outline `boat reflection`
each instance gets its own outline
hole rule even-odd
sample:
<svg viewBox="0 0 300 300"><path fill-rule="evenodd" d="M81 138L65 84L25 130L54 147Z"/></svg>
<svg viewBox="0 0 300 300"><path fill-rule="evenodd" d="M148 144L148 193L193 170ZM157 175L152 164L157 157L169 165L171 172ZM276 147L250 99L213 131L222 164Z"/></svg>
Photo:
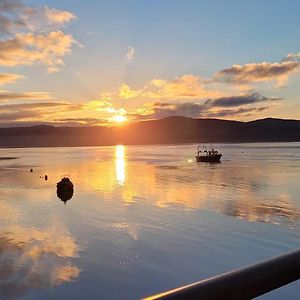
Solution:
<svg viewBox="0 0 300 300"><path fill-rule="evenodd" d="M122 145L117 145L115 151L115 156L116 174L116 178L119 185L124 185L126 177L125 160L125 147Z"/></svg>
<svg viewBox="0 0 300 300"><path fill-rule="evenodd" d="M250 221L265 222L284 225L293 227L300 218L300 206L297 201L297 184L296 177L292 176L287 177L285 171L282 167L271 164L266 164L262 167L259 161L243 162L236 164L226 162L217 165L203 164L199 165L191 163L186 159L179 161L177 153L172 156L172 152L166 148L161 147L156 153L152 153L148 148L118 145L113 147L86 150L92 157L78 159L75 163L64 158L51 168L47 169L50 178L59 178L64 173L72 174L72 179L76 184L78 195L91 195L91 198L102 199L108 199L112 202L121 201L126 205L133 205L144 200L144 205L151 205L163 209L175 208L182 211L191 210L208 210L233 217ZM1 176L1 182L7 186L15 187L15 182L22 183L27 187L31 186L38 195L34 197L28 197L28 201L37 201L43 199L43 203L50 200L53 189L52 183L33 180L33 176L28 176L27 172L18 172L10 169L5 172L12 172L13 176ZM69 194L63 199L71 198Z"/></svg>
<svg viewBox="0 0 300 300"><path fill-rule="evenodd" d="M64 295L69 298L82 289L76 297L84 298L88 293L103 292L103 287L108 286L108 292L103 293L104 298L112 294L109 284L123 282L126 293L132 284L131 274L148 274L150 263L154 263L153 273L166 274L163 266L158 265L162 258L168 258L174 247L185 247L179 266L185 266L185 271L198 272L199 267L191 268L194 264L194 257L203 257L199 265L210 272L213 259L219 251L231 259L236 255L231 251L238 248L237 253L246 251L266 238L266 243L261 243L259 250L269 247L273 251L277 245L287 246L297 244L300 210L298 181L300 168L295 159L282 160L281 151L279 157L270 161L269 152L257 151L264 158L251 160L241 156L239 161L225 159L222 164L214 165L189 162L189 156L195 146L119 146L114 147L39 149L28 149L28 158L0 166L0 299L37 298L42 294L46 298ZM76 201L71 202L71 209L62 209L56 195L55 186L63 174L70 174L76 186ZM247 222L265 222L297 229L293 230L260 224L251 224ZM38 174L49 174L49 181L38 180ZM172 261L177 262L179 256L174 256ZM34 165L34 173L27 172ZM80 267L86 271L82 277ZM72 192L63 199L72 197ZM124 278L129 278L129 282L124 282ZM197 250L203 246L202 253ZM51 288L59 286L54 292ZM22 149L22 155L27 152ZM136 278L137 286L140 280Z"/></svg>
<svg viewBox="0 0 300 300"><path fill-rule="evenodd" d="M135 147L119 145L115 147L76 149L77 156L68 159L69 149L59 149L60 157L52 156L52 149L37 164L43 174L49 174L49 181L36 180L36 171L32 174L28 172L28 165L15 164L0 166L0 299L12 299L21 298L32 289L49 288L73 281L79 277L81 270L76 266L75 262L85 269L90 268L89 255L81 254L79 244L84 249L97 246L95 260L99 263L98 267L107 266L107 270L112 270L106 254L114 251L122 236L120 244L128 246L128 242L134 242L145 239L145 231L155 234L160 230L163 240L165 233L173 231L174 220L185 221L190 216L195 227L178 234L187 234L188 239L193 238L193 229L198 232L198 220L205 214L197 211L213 211L217 217L212 217L212 223L223 215L230 216L229 223L233 218L254 222L263 222L299 228L300 206L298 198L298 170L294 167L285 166L281 163L273 163L263 164L262 160L254 161L242 160L238 163L225 161L221 164L215 165L190 163L176 148L160 147ZM71 174L72 180L76 185L76 196L78 200L71 209L60 209L62 205L57 205L55 185L63 173ZM61 200L70 199L73 194L70 190ZM86 240L90 240L98 244L85 244ZM121 251L119 257L114 262L125 256ZM33 155L33 163L39 156ZM88 263L81 263L88 258ZM80 252L81 258L76 260ZM103 257L103 264L99 257ZM174 238L177 234L174 229Z"/></svg>
<svg viewBox="0 0 300 300"><path fill-rule="evenodd" d="M252 165L250 170L248 165L231 166L225 163L218 165L203 164L200 168L197 164L191 164L186 161L183 165L161 164L146 160L140 160L130 152L131 149L121 145L106 150L111 152L113 148L113 155L103 160L84 160L72 167L68 166L68 171L74 178L78 189L82 188L87 192L101 198L104 196L112 201L121 200L126 205L132 205L142 199L147 199L147 205L152 205L164 209L172 207L183 210L208 210L245 220L280 224L293 227L300 216L300 212L297 206L297 196L280 188L273 188L284 184L285 178L271 165L264 166L264 173L259 165ZM56 179L65 167L60 167L50 176ZM116 188L116 181L118 186L122 186L122 190ZM126 157L132 155L132 159L128 161Z"/></svg>

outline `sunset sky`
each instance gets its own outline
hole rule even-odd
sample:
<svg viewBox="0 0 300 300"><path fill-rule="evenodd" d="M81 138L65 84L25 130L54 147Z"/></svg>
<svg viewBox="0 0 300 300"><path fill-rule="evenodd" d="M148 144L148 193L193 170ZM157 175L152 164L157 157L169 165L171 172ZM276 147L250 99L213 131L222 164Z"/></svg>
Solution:
<svg viewBox="0 0 300 300"><path fill-rule="evenodd" d="M127 1L105 0L51 0L0 0L0 126L19 126L39 124L66 125L70 126L112 124L160 118L177 115L192 117L207 117L248 121L260 118L271 117L300 119L300 105L299 101L300 87L300 4L299 0L263 1L231 0L227 1L193 0L131 0Z"/></svg>

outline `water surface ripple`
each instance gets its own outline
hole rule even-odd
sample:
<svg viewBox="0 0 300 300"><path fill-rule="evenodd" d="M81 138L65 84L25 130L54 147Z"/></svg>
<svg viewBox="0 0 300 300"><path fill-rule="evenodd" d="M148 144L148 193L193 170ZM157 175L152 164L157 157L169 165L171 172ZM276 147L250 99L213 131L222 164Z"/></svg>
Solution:
<svg viewBox="0 0 300 300"><path fill-rule="evenodd" d="M215 145L223 154L222 164L194 163L196 145L88 147L75 148L1 149L0 158L0 299L136 299L208 277L270 257L300 247L299 221L300 211L299 187L300 165L300 143L274 143L270 144L229 144ZM69 176L74 184L74 196L65 203L56 197L56 184L63 176ZM299 283L295 283L260 298L264 299L296 299L300 297Z"/></svg>

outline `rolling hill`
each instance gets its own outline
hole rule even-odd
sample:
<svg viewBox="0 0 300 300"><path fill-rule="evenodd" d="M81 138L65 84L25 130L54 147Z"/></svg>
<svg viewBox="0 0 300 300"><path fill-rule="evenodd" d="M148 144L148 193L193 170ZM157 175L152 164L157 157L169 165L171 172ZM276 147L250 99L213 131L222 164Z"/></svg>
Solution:
<svg viewBox="0 0 300 300"><path fill-rule="evenodd" d="M165 119L137 122L121 126L109 127L102 126L86 127L58 127L42 125L27 127L22 127L0 128L0 147L29 147L74 146L90 146L124 144L158 144L183 143L250 142L300 141L300 121L269 118L247 122L234 121L215 119L195 119L183 117L170 117Z"/></svg>

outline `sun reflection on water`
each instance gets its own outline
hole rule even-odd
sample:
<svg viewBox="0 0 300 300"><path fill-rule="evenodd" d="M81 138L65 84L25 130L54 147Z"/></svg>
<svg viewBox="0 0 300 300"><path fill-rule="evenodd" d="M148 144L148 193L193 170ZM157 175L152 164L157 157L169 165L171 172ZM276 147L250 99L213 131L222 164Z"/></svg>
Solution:
<svg viewBox="0 0 300 300"><path fill-rule="evenodd" d="M204 242L208 233L212 232L211 246L217 248L218 235L214 235L222 222L222 215L230 216L227 220L230 230L236 226L238 234L234 239L229 239L228 250L235 246L236 237L247 245L246 240L249 234L256 235L256 224L253 231L249 230L245 222L236 222L233 218L254 222L270 223L289 227L292 239L299 228L300 206L297 196L297 176L300 166L289 160L281 160L281 150L278 150L278 163L268 162L268 152L260 159L261 151L252 150L251 154L255 159L247 160L239 159L235 151L231 159L217 165L197 164L188 157L193 150L193 146L184 146L185 159L174 146L155 147L129 146L118 145L113 147L66 149L60 148L55 156L52 149L8 150L24 156L24 160L0 168L0 272L0 298L13 299L22 297L27 293L29 298L35 289L43 289L51 291L57 287L63 292L68 290L71 285L81 284L83 279L92 276L89 288L96 289L99 283L90 271L90 253L95 253L93 269L112 271L110 280L128 268L130 273L137 258L141 261L140 266L146 265L136 245L152 243L151 237L157 232L163 232L159 246L163 249L165 234L172 233L171 237L176 241L179 234L186 237L187 249L197 241L201 230ZM61 206L56 195L56 184L64 173L71 174L75 189L74 197L67 207ZM271 228L275 228L270 236L271 246L278 230L274 227L267 227L268 233ZM36 166L33 173L29 173L28 164ZM39 174L48 174L49 180L40 179ZM291 241L284 236L275 243ZM167 247L165 255L170 253Z"/></svg>
<svg viewBox="0 0 300 300"><path fill-rule="evenodd" d="M118 145L116 146L115 155L116 174L116 178L119 185L124 185L126 177L126 171L125 152L125 147L122 145Z"/></svg>

